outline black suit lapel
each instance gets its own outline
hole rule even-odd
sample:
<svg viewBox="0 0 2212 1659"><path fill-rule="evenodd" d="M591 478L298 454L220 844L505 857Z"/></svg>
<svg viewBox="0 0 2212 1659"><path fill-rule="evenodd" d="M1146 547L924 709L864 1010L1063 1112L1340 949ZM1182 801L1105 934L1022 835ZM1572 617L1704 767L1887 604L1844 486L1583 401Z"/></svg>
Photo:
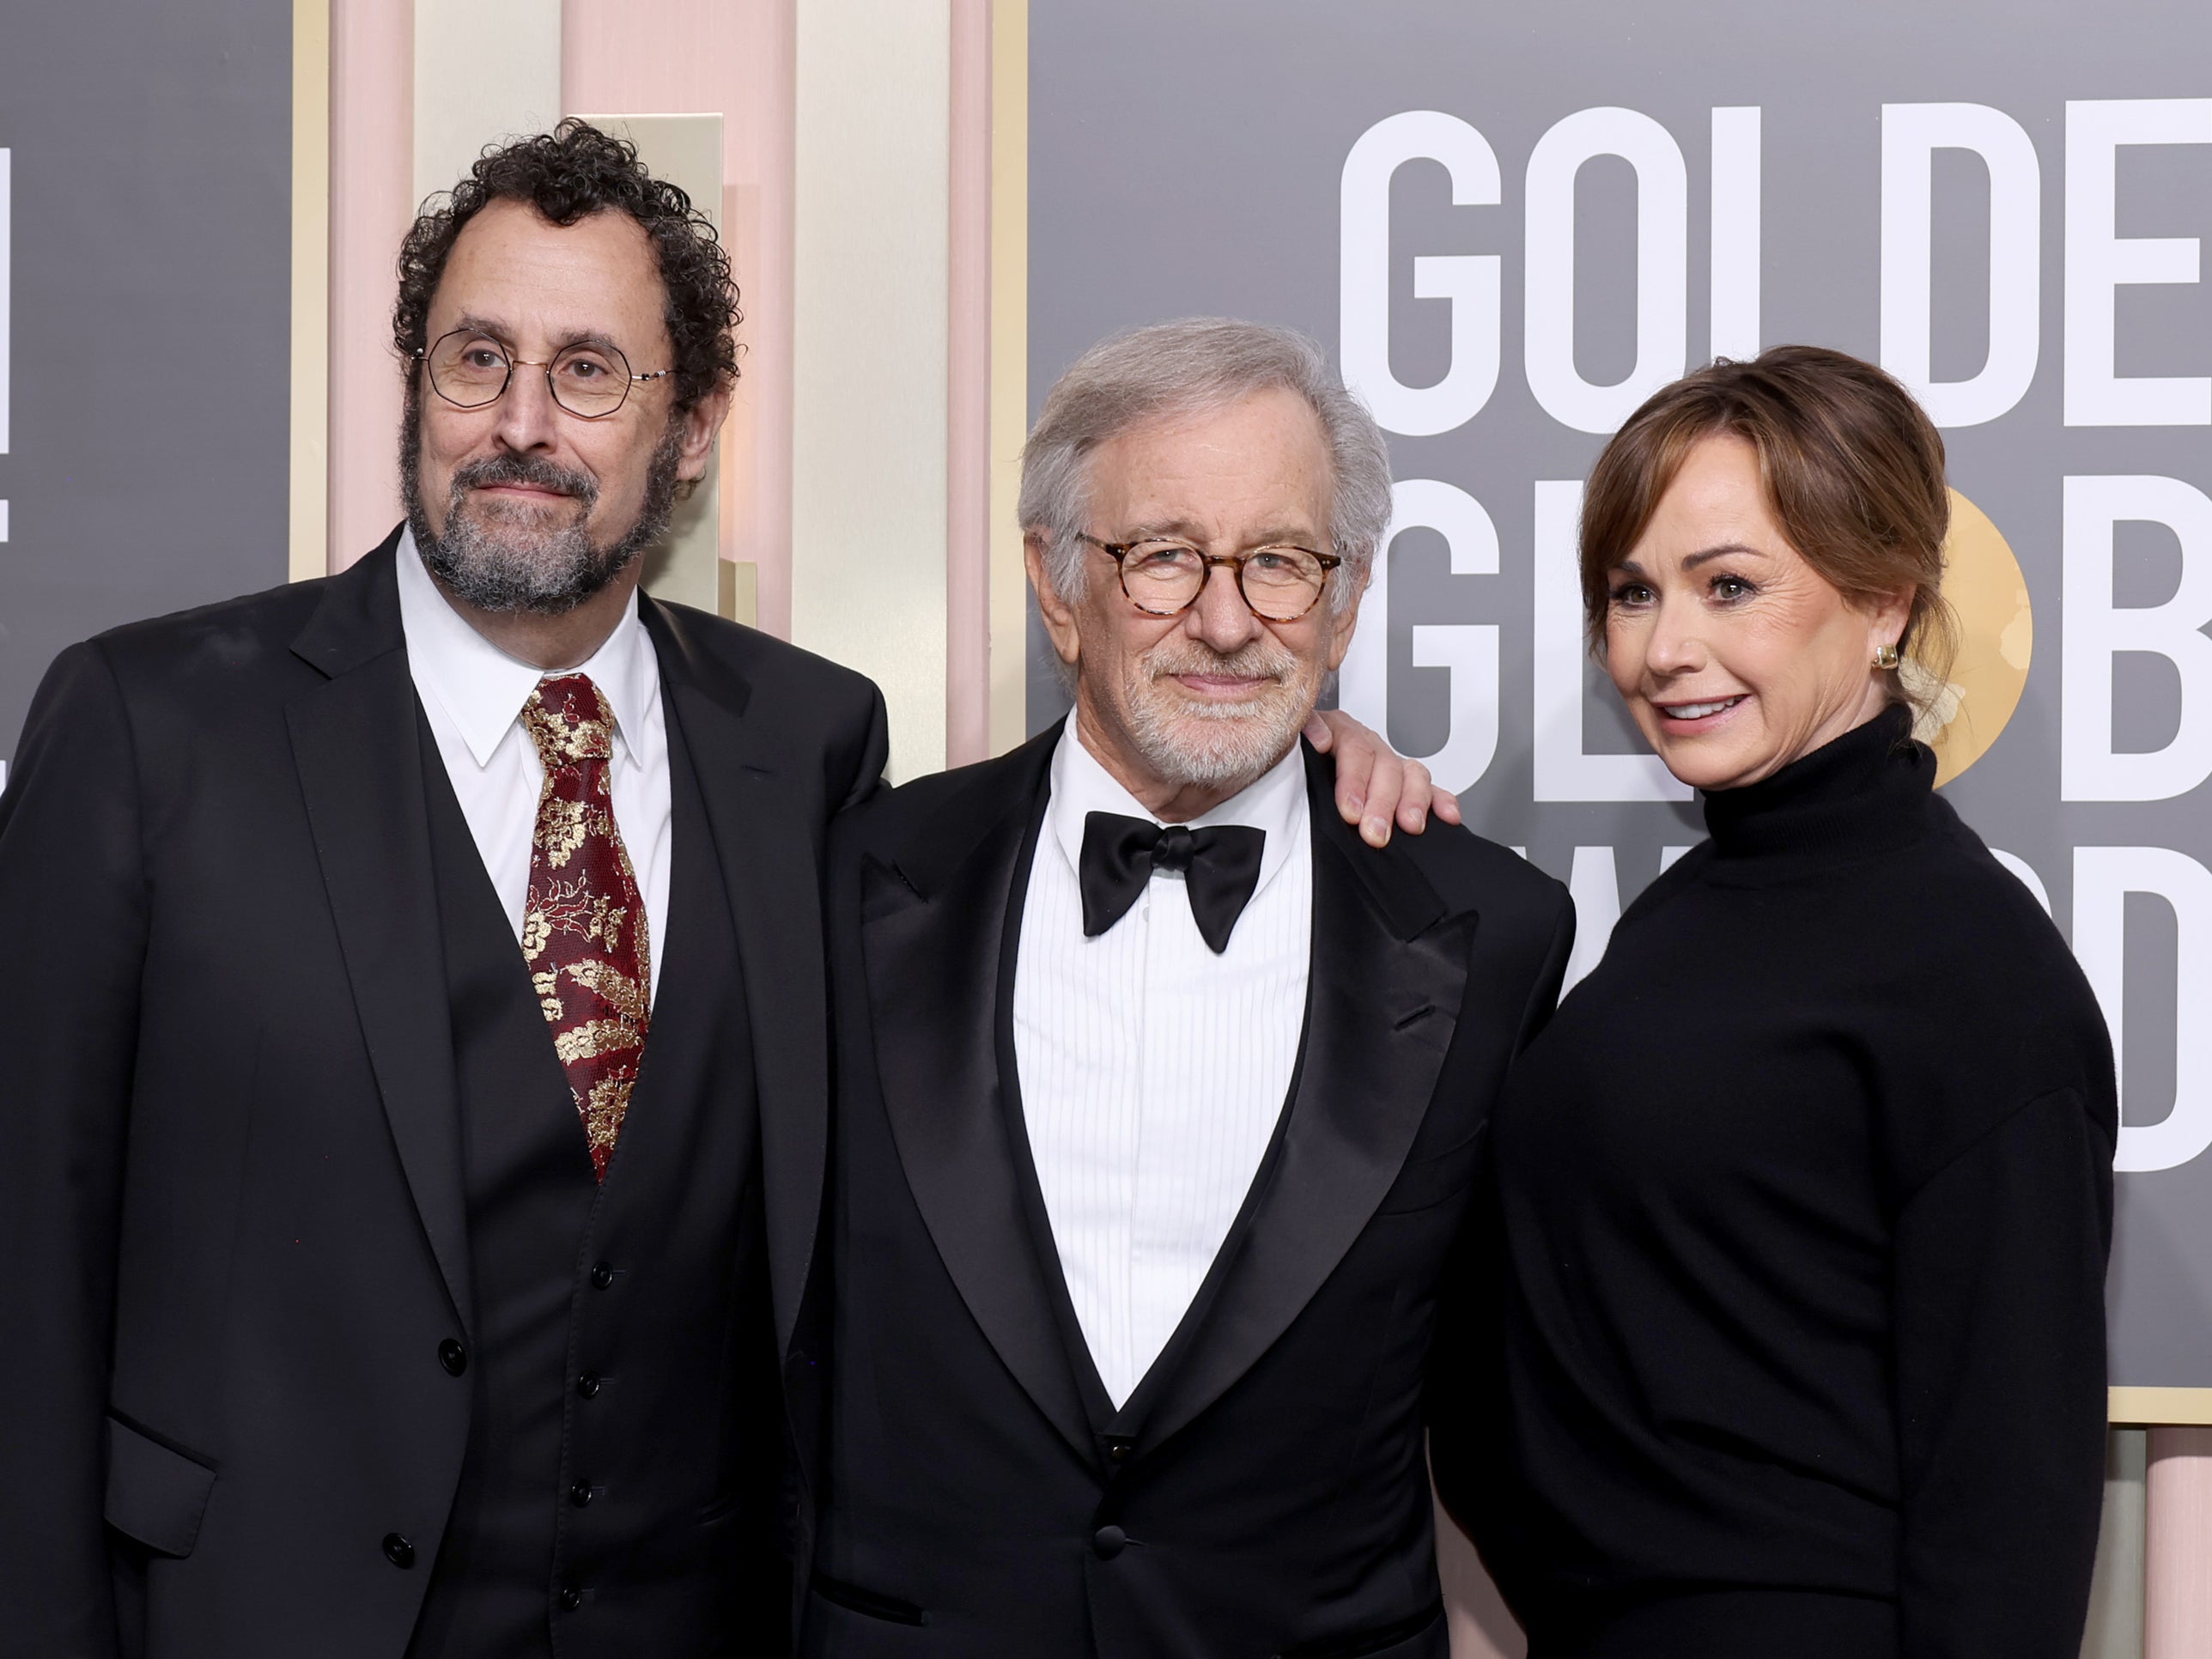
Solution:
<svg viewBox="0 0 2212 1659"><path fill-rule="evenodd" d="M755 1057L769 1257L779 1355L788 1353L814 1247L825 1169L829 1106L828 1023L816 817L799 781L780 775L775 750L745 719L751 690L746 680L690 641L682 614L641 597L641 613L655 643L672 719L678 724L698 783L736 933Z"/></svg>
<svg viewBox="0 0 2212 1659"><path fill-rule="evenodd" d="M1315 884L1308 1015L1304 1043L1285 1122L1242 1212L1176 1338L1161 1357L1156 1389L1141 1389L1125 1414L1142 1446L1154 1446L1182 1428L1240 1378L1293 1322L1362 1232L1399 1173L1427 1109L1461 1008L1474 913L1452 914L1407 858L1365 847L1335 813L1326 764L1307 751Z"/></svg>
<svg viewBox="0 0 2212 1659"><path fill-rule="evenodd" d="M396 536L327 586L323 601L292 649L330 678L291 702L285 709L307 811L368 1053L396 1146L427 1235L464 1329L473 1331L457 1095L416 705L400 622L394 561Z"/></svg>
<svg viewBox="0 0 2212 1659"><path fill-rule="evenodd" d="M1090 1421L1053 1313L1054 1290L1036 1247L1001 1088L997 1038L1002 957L1047 776L1057 727L987 768L890 866L872 860L862 872L861 928L879 1086L907 1182L941 1258L969 1311L1010 1371L1088 1463L1097 1456Z"/></svg>

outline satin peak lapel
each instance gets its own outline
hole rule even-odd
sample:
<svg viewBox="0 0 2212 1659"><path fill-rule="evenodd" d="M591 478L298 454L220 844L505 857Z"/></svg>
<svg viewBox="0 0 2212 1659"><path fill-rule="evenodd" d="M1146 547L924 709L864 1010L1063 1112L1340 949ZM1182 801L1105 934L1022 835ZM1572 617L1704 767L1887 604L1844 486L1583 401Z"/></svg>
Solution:
<svg viewBox="0 0 2212 1659"><path fill-rule="evenodd" d="M1048 732L1000 763L933 823L930 844L890 866L872 860L863 872L861 927L879 1085L903 1171L925 1224L969 1310L1009 1370L1087 1463L1097 1457L1089 1421L1054 1316L1052 1296L1030 1229L1002 1096L995 1049L1001 952L1030 819L1056 734Z"/></svg>
<svg viewBox="0 0 2212 1659"><path fill-rule="evenodd" d="M458 1102L416 702L400 624L391 541L327 585L325 599L292 648L330 678L289 703L285 712L307 812L372 1067L419 1216L464 1331L473 1331Z"/></svg>
<svg viewBox="0 0 2212 1659"><path fill-rule="evenodd" d="M1364 1231L1398 1175L1427 1111L1462 1006L1474 913L1450 914L1425 878L1395 849L1369 849L1334 811L1330 779L1308 754L1315 890L1308 1024L1279 1158L1231 1234L1218 1287L1139 1431L1143 1446L1155 1446L1187 1425L1240 1378L1289 1328Z"/></svg>
<svg viewBox="0 0 2212 1659"><path fill-rule="evenodd" d="M781 775L777 755L746 714L752 694L748 681L692 641L683 614L641 596L641 613L654 641L671 715L679 724L701 790L738 941L758 1089L765 1206L779 1357L788 1354L816 1236L826 1158L829 1103L828 1021L817 846L819 817L795 781Z"/></svg>

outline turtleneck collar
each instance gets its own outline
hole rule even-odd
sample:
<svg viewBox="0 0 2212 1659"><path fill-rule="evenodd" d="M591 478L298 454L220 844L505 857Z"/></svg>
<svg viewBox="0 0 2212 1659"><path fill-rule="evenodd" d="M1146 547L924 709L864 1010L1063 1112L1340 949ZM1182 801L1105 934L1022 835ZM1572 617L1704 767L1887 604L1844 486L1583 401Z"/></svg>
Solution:
<svg viewBox="0 0 2212 1659"><path fill-rule="evenodd" d="M1819 862L1877 853L1916 838L1926 830L1937 763L1931 750L1911 738L1911 710L1894 704L1860 726L1753 784L1703 794L1703 805L1717 860L1735 863L1809 860Z"/></svg>

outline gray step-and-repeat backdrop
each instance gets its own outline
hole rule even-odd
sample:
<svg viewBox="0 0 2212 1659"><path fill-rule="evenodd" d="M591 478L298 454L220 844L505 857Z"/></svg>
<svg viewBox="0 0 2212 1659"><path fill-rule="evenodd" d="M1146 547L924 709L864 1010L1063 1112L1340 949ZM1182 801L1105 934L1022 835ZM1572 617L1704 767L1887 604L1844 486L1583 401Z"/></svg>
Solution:
<svg viewBox="0 0 2212 1659"><path fill-rule="evenodd" d="M1950 798L2050 908L2097 986L2120 1043L2124 1109L2112 1320L2115 1384L2212 1389L2212 301L2201 245L2212 232L2212 71L2201 0L2118 0L2098 7L1978 0L1873 0L1838 9L1701 0L1662 8L1590 0L1505 8L1452 1L1031 0L1029 358L1031 406L1077 352L1109 331L1171 316L1224 313L1297 325L1329 346L1393 437L1397 532L1340 684L1343 702L1464 793L1471 823L1572 884L1583 926L1577 969L1594 961L1620 907L1702 830L1694 802L1653 761L1582 652L1572 550L1580 482L1607 434L1652 389L1709 358L1811 341L1877 358L1918 391L1946 434L1960 505L1949 584L1972 635L1952 684L1943 751ZM1031 729L1065 706L1033 641Z"/></svg>
<svg viewBox="0 0 2212 1659"><path fill-rule="evenodd" d="M53 656L68 644L115 624L283 582L287 573L290 225L291 9L287 0L198 0L182 8L77 0L68 4L12 4L0 16L0 769L10 760L31 696Z"/></svg>

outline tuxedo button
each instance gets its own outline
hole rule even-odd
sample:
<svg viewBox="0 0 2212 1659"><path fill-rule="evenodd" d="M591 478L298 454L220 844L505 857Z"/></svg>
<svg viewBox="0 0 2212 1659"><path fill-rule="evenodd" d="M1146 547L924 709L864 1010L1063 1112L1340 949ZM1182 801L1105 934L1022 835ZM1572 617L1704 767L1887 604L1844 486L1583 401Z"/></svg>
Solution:
<svg viewBox="0 0 2212 1659"><path fill-rule="evenodd" d="M602 1380L597 1373L586 1372L579 1378L575 1386L578 1395L583 1399L589 1400L595 1398L601 1390Z"/></svg>
<svg viewBox="0 0 2212 1659"><path fill-rule="evenodd" d="M467 1365L467 1353L460 1341L449 1338L441 1342L437 1352L440 1364L447 1373L457 1377L465 1371Z"/></svg>
<svg viewBox="0 0 2212 1659"><path fill-rule="evenodd" d="M1104 1442L1105 1450L1109 1461L1117 1466L1125 1462L1133 1451L1135 1443L1128 1438L1118 1437L1107 1437Z"/></svg>
<svg viewBox="0 0 2212 1659"><path fill-rule="evenodd" d="M605 1261L599 1261L591 1268L589 1277L593 1287L603 1291L610 1287L615 1276L615 1270L611 1264Z"/></svg>
<svg viewBox="0 0 2212 1659"><path fill-rule="evenodd" d="M588 1481L578 1479L569 1489L569 1498L573 1505L579 1508L587 1506L592 1499L593 1489Z"/></svg>
<svg viewBox="0 0 2212 1659"><path fill-rule="evenodd" d="M401 1534L392 1533L386 1535L382 1541L382 1552L393 1566L404 1570L411 1568L416 1559L416 1550L411 1542Z"/></svg>
<svg viewBox="0 0 2212 1659"><path fill-rule="evenodd" d="M1092 1546L1097 1555L1103 1559L1111 1560L1122 1552L1127 1541L1124 1530L1118 1526L1109 1524L1100 1528L1093 1534Z"/></svg>
<svg viewBox="0 0 2212 1659"><path fill-rule="evenodd" d="M562 1611L573 1612L580 1607L583 1599L583 1590L573 1584L564 1584L558 1589L556 1599L557 1605Z"/></svg>

